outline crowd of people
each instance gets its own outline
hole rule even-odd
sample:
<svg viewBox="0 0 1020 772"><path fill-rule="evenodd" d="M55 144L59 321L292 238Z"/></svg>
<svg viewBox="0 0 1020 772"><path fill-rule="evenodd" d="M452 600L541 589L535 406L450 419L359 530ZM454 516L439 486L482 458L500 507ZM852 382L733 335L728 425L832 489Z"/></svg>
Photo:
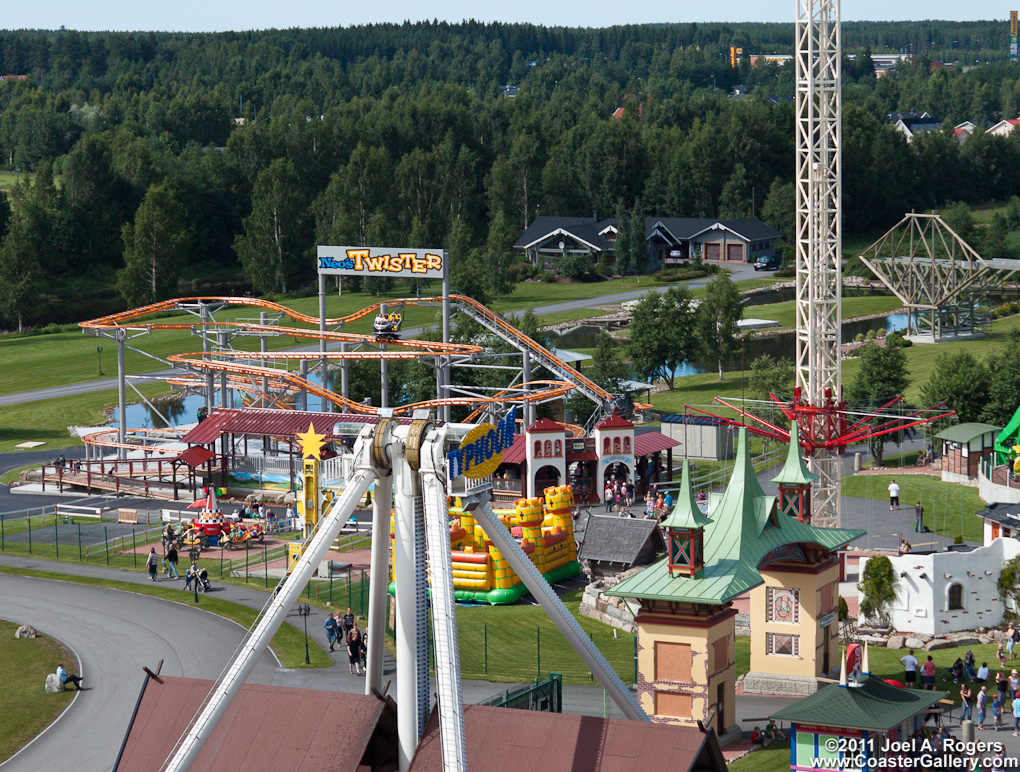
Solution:
<svg viewBox="0 0 1020 772"><path fill-rule="evenodd" d="M351 675L365 675L367 652L367 630L361 630L358 626L352 610L349 606L343 615L338 611L334 613L328 613L324 623L329 651L333 653L338 645L347 651L349 663L349 671Z"/></svg>

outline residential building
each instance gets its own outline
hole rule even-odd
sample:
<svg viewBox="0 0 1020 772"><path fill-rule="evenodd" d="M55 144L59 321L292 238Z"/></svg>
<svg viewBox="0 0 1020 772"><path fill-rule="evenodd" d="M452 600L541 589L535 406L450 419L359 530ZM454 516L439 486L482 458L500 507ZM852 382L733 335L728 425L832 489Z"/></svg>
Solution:
<svg viewBox="0 0 1020 772"><path fill-rule="evenodd" d="M988 133L996 136L1005 137L1010 135L1020 124L1020 118L1013 118L1000 121L988 129Z"/></svg>
<svg viewBox="0 0 1020 772"><path fill-rule="evenodd" d="M755 217L735 219L703 218L645 217L644 222L649 269L683 263L693 258L715 261L753 262L760 257L774 255L780 233ZM619 228L618 218L599 218L597 211L591 218L538 216L513 246L525 252L532 263L554 271L558 259L584 254L599 263L615 264L615 242Z"/></svg>

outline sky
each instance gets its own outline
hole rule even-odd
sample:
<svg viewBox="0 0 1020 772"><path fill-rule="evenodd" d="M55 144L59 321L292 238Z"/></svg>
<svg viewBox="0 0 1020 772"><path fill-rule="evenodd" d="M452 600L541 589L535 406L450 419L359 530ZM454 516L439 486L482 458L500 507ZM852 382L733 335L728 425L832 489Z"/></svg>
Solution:
<svg viewBox="0 0 1020 772"><path fill-rule="evenodd" d="M615 0L520 0L500 3L457 0L365 2L306 0L295 5L277 0L175 0L171 2L147 0L38 0L6 3L0 26L6 29L47 29L110 30L213 31L300 27L329 27L435 18L450 21L472 18L483 21L531 22L551 26L606 26L625 23L732 21L786 22L795 20L795 0L730 0L726 3L649 0L633 5ZM841 13L844 20L909 20L930 19L967 20L1008 19L1010 9L1020 7L1020 0L1005 4L980 0L965 3L947 0L844 0Z"/></svg>

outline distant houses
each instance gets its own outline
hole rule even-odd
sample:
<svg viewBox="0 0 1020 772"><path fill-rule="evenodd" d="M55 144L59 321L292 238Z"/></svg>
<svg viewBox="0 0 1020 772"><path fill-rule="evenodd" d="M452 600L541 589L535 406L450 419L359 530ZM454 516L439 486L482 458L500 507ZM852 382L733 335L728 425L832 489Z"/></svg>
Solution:
<svg viewBox="0 0 1020 772"><path fill-rule="evenodd" d="M684 263L692 259L726 262L753 262L760 257L774 255L780 233L756 218L725 219L711 218L645 217L644 222L644 243L648 251L648 268L667 267ZM588 256L595 264L602 263L612 266L616 263L616 240L619 230L619 220L615 218L600 218L597 212L591 217L566 217L538 216L513 246L523 250L532 264L554 271L558 260L579 255Z"/></svg>

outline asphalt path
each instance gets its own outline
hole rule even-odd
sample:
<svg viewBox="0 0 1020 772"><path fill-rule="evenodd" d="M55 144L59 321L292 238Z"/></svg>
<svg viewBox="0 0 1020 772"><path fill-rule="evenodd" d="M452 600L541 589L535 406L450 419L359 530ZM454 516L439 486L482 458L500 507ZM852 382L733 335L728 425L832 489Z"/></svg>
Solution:
<svg viewBox="0 0 1020 772"><path fill-rule="evenodd" d="M0 395L0 406L20 404L54 398L84 394L117 388L117 378L105 378L86 382ZM589 308L595 305L611 305L638 299L651 292L665 292L671 285L660 285L645 288L614 293L592 298L571 300L534 307L533 311L537 316L541 316ZM754 278L757 274L749 264L738 268L731 268L731 277L735 282ZM145 375L163 378L181 374L186 371L175 369L166 369L146 373ZM684 286L693 289L705 286L710 279L705 278L686 282ZM424 327L405 329L404 334L412 338L421 332ZM319 350L317 344L309 346L295 347L295 351L312 351ZM520 309L517 313L523 314L526 309Z"/></svg>
<svg viewBox="0 0 1020 772"><path fill-rule="evenodd" d="M162 674L214 680L229 661L245 632L240 626L224 618L185 605L105 588L9 575L0 575L1 616L22 624L28 624L70 646L80 658L80 663L64 663L73 672L80 670L86 690L76 696L75 702L49 729L2 766L3 772L37 772L41 770L85 770L98 772L112 769L143 682L143 666L154 669L162 658ZM277 668L269 652L258 661L252 679L270 683Z"/></svg>

